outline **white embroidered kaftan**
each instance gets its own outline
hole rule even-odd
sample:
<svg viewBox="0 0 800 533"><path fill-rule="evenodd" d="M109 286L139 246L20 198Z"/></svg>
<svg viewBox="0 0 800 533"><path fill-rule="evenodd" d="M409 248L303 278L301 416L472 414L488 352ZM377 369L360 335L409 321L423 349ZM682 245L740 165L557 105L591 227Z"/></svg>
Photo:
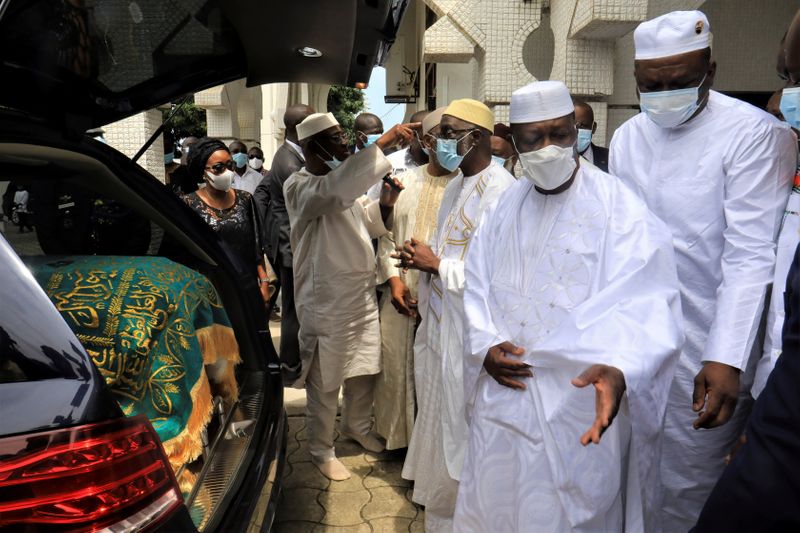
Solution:
<svg viewBox="0 0 800 533"><path fill-rule="evenodd" d="M364 198L362 192L378 181L391 170L391 165L375 145L349 157L337 168L322 176L313 175L304 168L290 176L284 184L284 193L291 226L290 239L293 252L293 268L295 284L295 302L299 324L299 341L303 371L301 379L295 386L303 386L313 355L318 348L324 392L339 388L344 380L355 376L377 374L380 370L380 336L377 300L375 292L376 269L374 252L371 240L386 233L378 202Z"/></svg>
<svg viewBox="0 0 800 533"><path fill-rule="evenodd" d="M461 480L455 519L455 531L553 532L574 531L657 531L659 443L665 403L682 339L678 278L669 231L625 185L598 169L581 166L570 189L554 196L539 193L527 179L516 183L488 210L472 242L465 267L465 392L470 411L469 446ZM596 418L594 386L578 389L569 382L592 364L608 364L623 371L627 388L618 414L598 445L581 446L579 439ZM506 341L526 349L521 359L532 365L533 377L524 379L528 389L520 392L500 385L482 369L488 348Z"/></svg>
<svg viewBox="0 0 800 533"><path fill-rule="evenodd" d="M426 506L426 531L449 531L452 527L452 516L465 447L466 431L462 373L464 260L471 238L484 210L516 180L504 168L493 162L477 175L465 177L459 174L447 185L438 215L437 230L431 246L440 259L439 276L421 275L419 283L419 309L423 319L417 331L414 348L414 372L419 410L402 474L404 478L415 481L413 501Z"/></svg>
<svg viewBox="0 0 800 533"><path fill-rule="evenodd" d="M416 319L398 313L392 304L390 291L387 285L380 303L382 370L375 380L374 397L375 431L385 439L387 450L406 448L409 444L416 414L414 379L413 350ZM396 267L398 260L390 256L395 252L395 247L414 237L421 242L430 243L436 228L437 216L446 185L456 173L439 176L433 176L427 172L429 166L425 165L403 173L398 178L405 188L395 204L392 216L392 231L380 237L378 247L378 284L382 284L392 277L399 277L407 284L412 298L418 299L419 271L412 269L405 273Z"/></svg>
<svg viewBox="0 0 800 533"><path fill-rule="evenodd" d="M749 393L755 363L762 351L756 340L768 284L772 282L775 259L775 242L795 169L797 149L789 127L762 111L736 99L711 91L707 107L689 122L670 129L659 127L642 113L623 124L613 136L610 151L610 173L625 182L671 230L675 249L686 338L668 400L662 461L662 479L665 489L663 512L665 532L686 532L695 524L700 511L725 465L724 458L742 432L750 406ZM692 424L698 415L691 410L694 378L706 361L716 361L741 369L741 392L736 412L726 425L709 430L694 430Z"/></svg>

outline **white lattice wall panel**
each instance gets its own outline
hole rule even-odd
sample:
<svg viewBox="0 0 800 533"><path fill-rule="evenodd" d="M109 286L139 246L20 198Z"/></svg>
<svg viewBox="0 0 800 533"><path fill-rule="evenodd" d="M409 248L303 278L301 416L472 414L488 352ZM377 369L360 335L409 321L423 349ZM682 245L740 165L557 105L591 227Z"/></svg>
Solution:
<svg viewBox="0 0 800 533"><path fill-rule="evenodd" d="M555 39L555 55L550 78L564 81L572 93L587 95L610 95L614 89L613 69L614 65L614 42L583 39L574 39L569 37L571 24L578 2L574 0L551 0L551 24Z"/></svg>
<svg viewBox="0 0 800 533"><path fill-rule="evenodd" d="M569 35L572 38L608 40L617 38L634 29L636 25L646 19L648 7L648 0L578 0L572 19Z"/></svg>
<svg viewBox="0 0 800 533"><path fill-rule="evenodd" d="M127 156L132 158L162 123L162 115L160 110L153 109L104 126L104 137L108 144ZM145 153L137 162L141 166L161 181L165 182L164 149L162 136L159 136Z"/></svg>
<svg viewBox="0 0 800 533"><path fill-rule="evenodd" d="M474 55L474 45L455 25L449 16L444 16L425 31L424 38L424 61L429 62L460 63L467 63Z"/></svg>

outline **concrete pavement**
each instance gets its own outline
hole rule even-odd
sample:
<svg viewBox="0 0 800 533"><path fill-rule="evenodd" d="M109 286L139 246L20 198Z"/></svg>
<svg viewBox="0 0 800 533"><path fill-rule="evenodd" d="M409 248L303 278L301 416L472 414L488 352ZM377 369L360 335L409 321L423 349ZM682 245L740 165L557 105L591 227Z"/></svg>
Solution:
<svg viewBox="0 0 800 533"><path fill-rule="evenodd" d="M307 447L305 408L305 391L286 388L284 401L289 419L289 433L286 453L287 459L283 482L283 492L273 529L279 533L318 532L424 532L424 511L411 502L412 484L400 476L405 454L404 450L375 454L364 450L356 443L336 433L335 446L338 457L352 473L351 479L341 482L333 482L322 476L312 463ZM280 323L270 322L270 328L276 347L280 337Z"/></svg>

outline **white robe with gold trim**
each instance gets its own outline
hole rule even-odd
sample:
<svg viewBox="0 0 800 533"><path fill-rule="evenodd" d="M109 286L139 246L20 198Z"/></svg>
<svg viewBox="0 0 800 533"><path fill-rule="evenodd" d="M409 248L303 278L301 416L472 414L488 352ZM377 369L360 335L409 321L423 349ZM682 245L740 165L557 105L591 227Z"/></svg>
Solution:
<svg viewBox="0 0 800 533"><path fill-rule="evenodd" d="M422 274L419 286L419 305L422 321L417 332L414 349L415 380L419 410L402 474L404 478L415 480L413 501L426 506L426 531L446 531L451 529L457 489L465 448L466 426L462 375L464 260L472 236L485 209L516 180L504 168L493 162L485 170L474 176L457 175L447 186L439 212L437 230L432 245L434 252L440 258L439 275Z"/></svg>

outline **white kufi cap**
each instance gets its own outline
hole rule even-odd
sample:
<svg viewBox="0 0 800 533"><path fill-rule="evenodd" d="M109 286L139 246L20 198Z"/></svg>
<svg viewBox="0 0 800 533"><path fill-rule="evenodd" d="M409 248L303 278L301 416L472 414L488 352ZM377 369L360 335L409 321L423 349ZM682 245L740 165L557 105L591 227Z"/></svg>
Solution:
<svg viewBox="0 0 800 533"><path fill-rule="evenodd" d="M674 11L640 24L634 32L635 60L646 60L672 56L703 49L710 47L710 26L706 15L699 11Z"/></svg>
<svg viewBox="0 0 800 533"><path fill-rule="evenodd" d="M555 119L574 113L574 104L567 88L562 81L538 81L529 84L513 92L511 96L510 109L510 123L515 124L536 122Z"/></svg>
<svg viewBox="0 0 800 533"><path fill-rule="evenodd" d="M329 113L315 113L310 115L297 125L298 140L303 140L329 128L340 125L332 113L328 112Z"/></svg>

